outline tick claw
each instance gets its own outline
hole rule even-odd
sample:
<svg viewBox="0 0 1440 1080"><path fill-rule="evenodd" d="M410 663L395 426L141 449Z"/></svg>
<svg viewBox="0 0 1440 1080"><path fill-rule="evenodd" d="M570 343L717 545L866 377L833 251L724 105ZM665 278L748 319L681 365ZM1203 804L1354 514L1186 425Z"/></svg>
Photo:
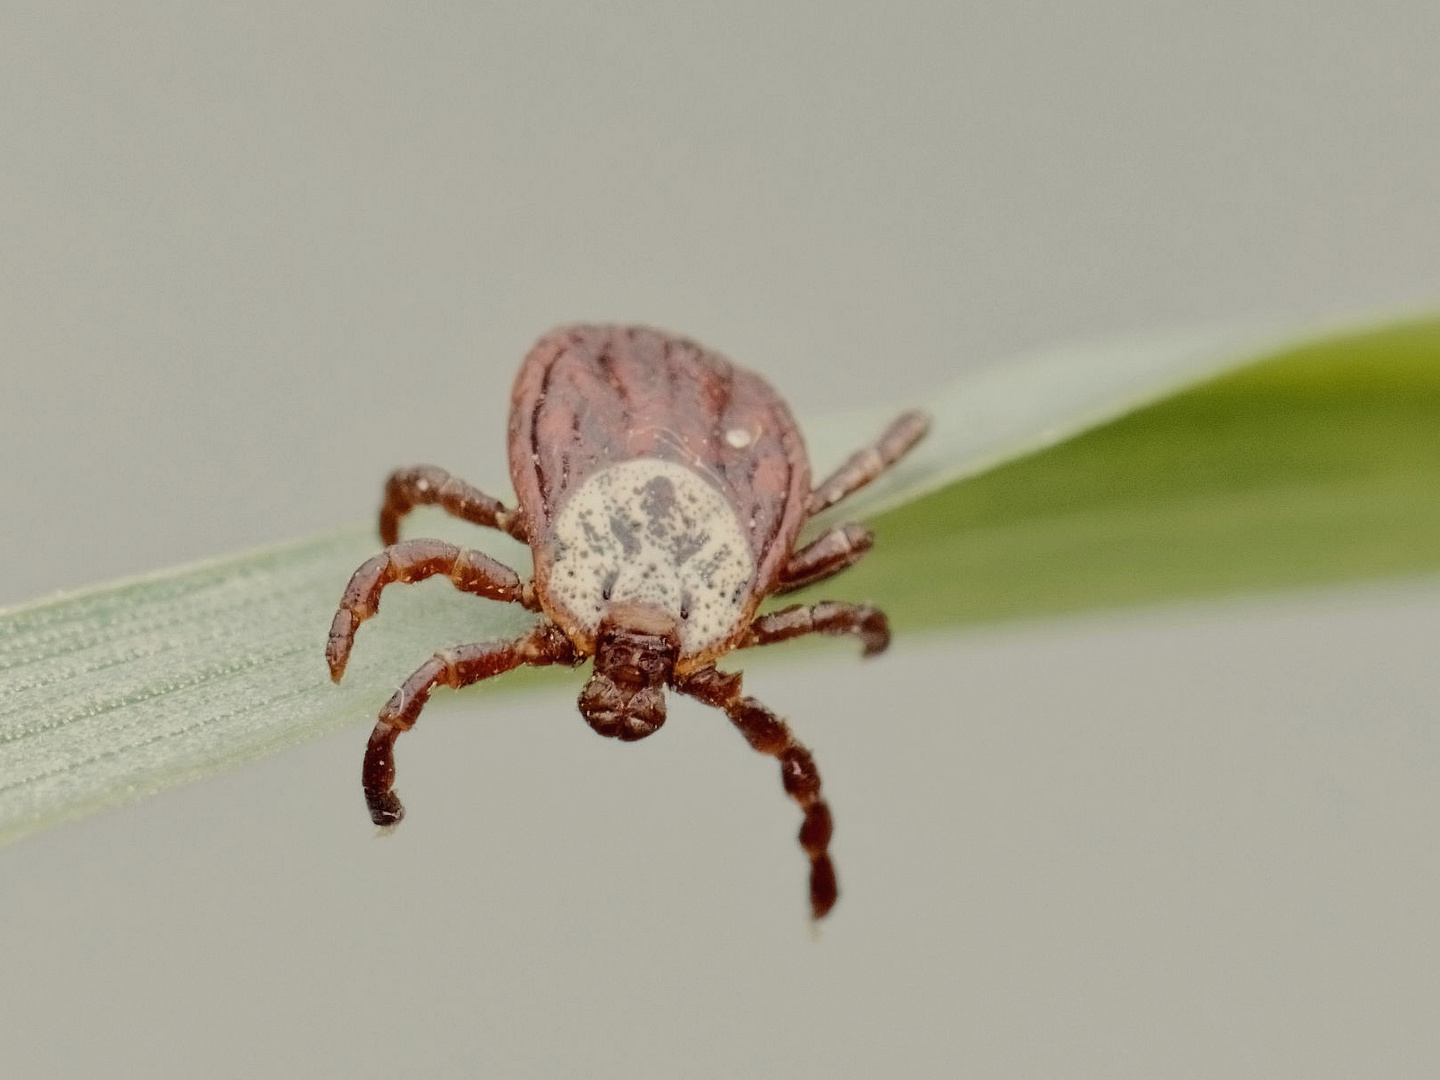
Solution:
<svg viewBox="0 0 1440 1080"><path fill-rule="evenodd" d="M838 898L838 889L834 867L828 855L822 855L812 863L810 887L811 888L812 918L817 921L825 917L832 908Z"/></svg>
<svg viewBox="0 0 1440 1080"><path fill-rule="evenodd" d="M405 812L403 804L393 791L366 793L368 806L373 823L388 833L403 819Z"/></svg>
<svg viewBox="0 0 1440 1080"><path fill-rule="evenodd" d="M354 619L348 610L342 608L335 614L327 640L326 657L332 680L337 683L341 680L346 667L355 629Z"/></svg>

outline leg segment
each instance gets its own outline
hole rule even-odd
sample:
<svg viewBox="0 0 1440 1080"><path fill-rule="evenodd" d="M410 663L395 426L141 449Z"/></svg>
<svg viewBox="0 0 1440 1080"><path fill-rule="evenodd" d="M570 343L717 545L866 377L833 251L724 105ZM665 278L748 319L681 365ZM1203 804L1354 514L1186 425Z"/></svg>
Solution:
<svg viewBox="0 0 1440 1080"><path fill-rule="evenodd" d="M779 760L783 785L788 795L800 805L805 814L798 838L811 863L810 892L813 919L819 920L827 914L838 898L836 875L827 849L834 827L829 809L821 795L821 779L810 752L796 741L785 722L755 699L741 696L741 678L738 674L722 673L711 667L686 676L675 685L678 690L724 711L754 749Z"/></svg>
<svg viewBox="0 0 1440 1080"><path fill-rule="evenodd" d="M791 556L780 572L780 583L773 594L782 594L798 590L828 578L854 564L873 546L874 536L869 530L857 524L848 524L830 530Z"/></svg>
<svg viewBox="0 0 1440 1080"><path fill-rule="evenodd" d="M923 412L909 411L897 418L876 443L857 452L811 493L807 508L808 515L814 516L875 479L904 455L924 436L929 426L929 419Z"/></svg>
<svg viewBox="0 0 1440 1080"><path fill-rule="evenodd" d="M871 606L826 601L811 606L796 605L762 616L754 620L738 647L742 648L766 645L813 633L822 633L834 635L853 634L862 640L864 657L876 655L888 647L890 636L887 619L883 612Z"/></svg>
<svg viewBox="0 0 1440 1080"><path fill-rule="evenodd" d="M437 575L447 575L458 590L492 599L519 603L532 610L539 610L532 591L512 570L481 552L462 549L439 540L419 539L395 544L365 562L353 575L343 595L329 632L326 654L333 680L338 682L342 675L359 625L376 613L383 587L394 582L413 583Z"/></svg>
<svg viewBox="0 0 1440 1080"><path fill-rule="evenodd" d="M581 660L562 631L547 621L519 639L503 642L469 644L436 653L409 677L382 708L368 743L362 771L362 786L373 823L380 826L396 824L403 817L405 808L393 790L395 777L394 742L401 732L411 729L436 685L460 688L524 665L575 664Z"/></svg>
<svg viewBox="0 0 1440 1080"><path fill-rule="evenodd" d="M529 541L522 516L464 481L435 466L422 465L395 471L388 479L379 518L379 531L383 544L390 545L397 543L399 519L418 505L438 505L451 515L478 525L500 529L524 543Z"/></svg>

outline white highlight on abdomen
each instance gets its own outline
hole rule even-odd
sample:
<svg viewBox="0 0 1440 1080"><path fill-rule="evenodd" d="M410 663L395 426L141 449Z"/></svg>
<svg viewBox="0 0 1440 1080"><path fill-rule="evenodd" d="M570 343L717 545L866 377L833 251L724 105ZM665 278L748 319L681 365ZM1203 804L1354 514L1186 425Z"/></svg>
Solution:
<svg viewBox="0 0 1440 1080"><path fill-rule="evenodd" d="M740 624L755 566L749 545L735 513L723 495L700 475L676 463L652 459L636 459L606 468L587 479L566 502L554 527L556 558L549 575L548 592L588 631L594 633L608 604L627 601L653 604L680 618L682 654L694 654L727 639Z"/></svg>

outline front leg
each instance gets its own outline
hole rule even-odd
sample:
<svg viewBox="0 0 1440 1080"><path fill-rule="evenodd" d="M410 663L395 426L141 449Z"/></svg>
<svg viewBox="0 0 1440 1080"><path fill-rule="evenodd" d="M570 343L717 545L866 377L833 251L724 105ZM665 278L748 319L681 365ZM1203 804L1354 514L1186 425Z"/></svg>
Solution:
<svg viewBox="0 0 1440 1080"><path fill-rule="evenodd" d="M758 617L752 623L737 647L744 648L771 644L814 633L835 635L852 634L861 639L864 656L873 656L885 650L890 640L888 620L883 612L873 607L842 602L825 601L812 605L796 605Z"/></svg>
<svg viewBox="0 0 1440 1080"><path fill-rule="evenodd" d="M482 552L462 549L440 540L416 539L393 545L365 562L356 570L343 594L328 636L326 654L333 681L339 682L346 665L358 626L377 612L382 589L392 583L412 583L443 574L461 591L500 601L519 603L532 610L538 610L532 587L523 583L515 572Z"/></svg>
<svg viewBox="0 0 1440 1080"><path fill-rule="evenodd" d="M581 659L562 631L547 620L522 637L511 641L469 644L438 652L407 678L382 709L367 745L362 772L362 786L373 823L384 827L401 821L405 808L393 790L395 768L393 751L396 738L415 724L434 687L441 685L458 689L524 665L577 664Z"/></svg>
<svg viewBox="0 0 1440 1080"><path fill-rule="evenodd" d="M779 760L784 790L803 809L804 817L798 838L811 863L809 887L813 918L818 921L829 912L838 898L838 887L834 867L827 850L834 828L830 811L821 794L821 779L810 752L796 740L784 721L755 699L741 696L741 677L737 674L720 672L711 666L677 680L676 689L705 703L723 710L754 749Z"/></svg>
<svg viewBox="0 0 1440 1080"><path fill-rule="evenodd" d="M523 543L529 542L522 514L505 508L502 503L436 466L422 465L395 471L388 479L379 518L379 530L382 543L392 545L398 541L399 520L417 505L439 505L448 513L465 521L503 531Z"/></svg>

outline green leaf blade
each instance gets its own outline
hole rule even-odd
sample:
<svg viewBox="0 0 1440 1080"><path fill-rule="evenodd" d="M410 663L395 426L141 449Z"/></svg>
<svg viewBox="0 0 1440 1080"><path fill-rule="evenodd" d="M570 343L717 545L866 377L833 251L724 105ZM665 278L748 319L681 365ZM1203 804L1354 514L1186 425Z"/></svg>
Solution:
<svg viewBox="0 0 1440 1080"><path fill-rule="evenodd" d="M339 686L331 685L322 655L328 622L348 573L377 547L366 529L353 528L286 546L94 590L6 613L0 624L0 841L244 762L351 722L375 708L391 687L438 645L470 636L514 634L531 617L501 605L462 605L445 589L427 585L386 600L395 617L363 628L350 675Z"/></svg>
<svg viewBox="0 0 1440 1080"><path fill-rule="evenodd" d="M897 626L930 627L1047 616L1084 610L1440 571L1440 321L1428 320L1305 345L1167 399L879 517L873 523L882 557L859 565L845 580L845 595L882 598Z"/></svg>

